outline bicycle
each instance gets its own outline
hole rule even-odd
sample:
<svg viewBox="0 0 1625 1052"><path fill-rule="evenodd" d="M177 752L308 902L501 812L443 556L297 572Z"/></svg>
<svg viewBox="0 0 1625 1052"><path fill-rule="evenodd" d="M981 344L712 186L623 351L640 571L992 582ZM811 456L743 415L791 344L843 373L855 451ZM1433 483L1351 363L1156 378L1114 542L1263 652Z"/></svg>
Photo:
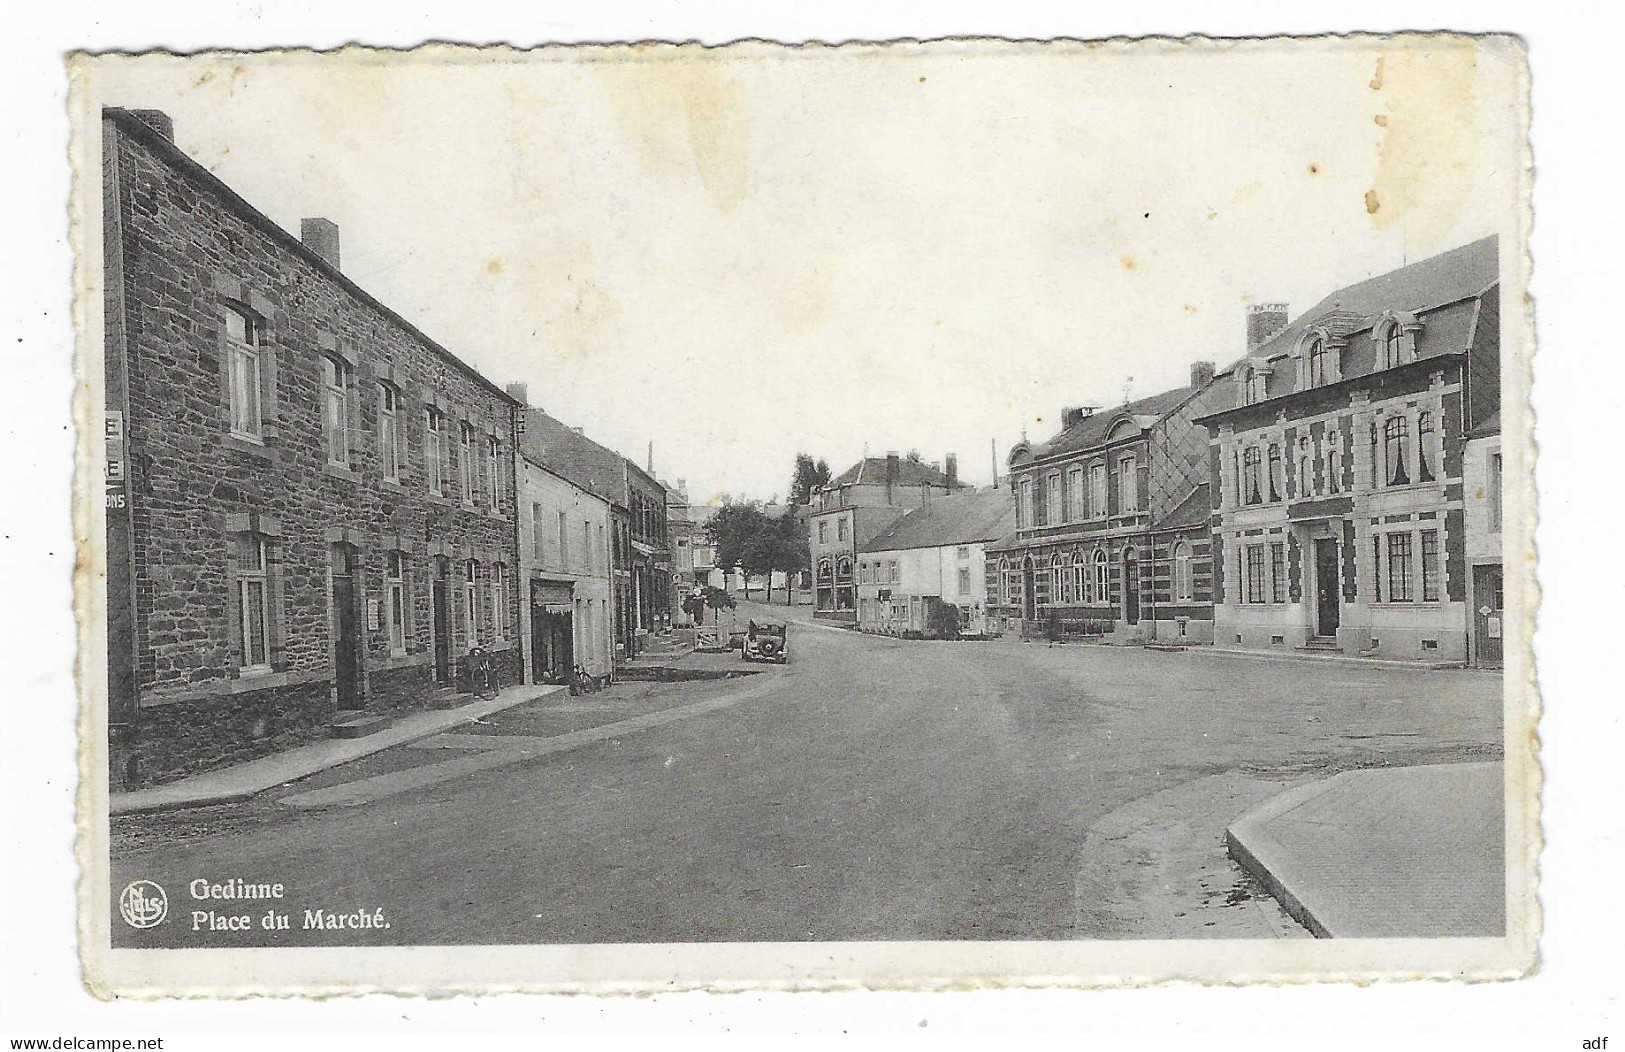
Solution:
<svg viewBox="0 0 1625 1052"><path fill-rule="evenodd" d="M495 698L499 691L497 673L490 654L483 647L475 646L468 653L467 658L471 691L481 698L489 700Z"/></svg>

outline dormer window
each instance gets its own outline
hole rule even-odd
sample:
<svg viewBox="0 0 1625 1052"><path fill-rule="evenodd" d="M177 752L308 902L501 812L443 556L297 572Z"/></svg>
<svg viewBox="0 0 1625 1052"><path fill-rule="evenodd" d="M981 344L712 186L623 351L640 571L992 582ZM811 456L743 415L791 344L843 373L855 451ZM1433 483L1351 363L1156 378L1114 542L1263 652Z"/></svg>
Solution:
<svg viewBox="0 0 1625 1052"><path fill-rule="evenodd" d="M1325 340L1315 339L1308 347L1308 378L1309 386L1316 387L1324 385L1327 380L1326 364L1327 350Z"/></svg>
<svg viewBox="0 0 1625 1052"><path fill-rule="evenodd" d="M1255 404L1264 400L1266 396L1266 388L1265 377L1256 368L1250 367L1245 371L1244 382L1244 404Z"/></svg>
<svg viewBox="0 0 1625 1052"><path fill-rule="evenodd" d="M1389 369L1417 360L1416 340L1421 327L1415 316L1407 312L1388 311L1379 318L1372 330L1372 339L1377 345L1376 357L1379 368Z"/></svg>
<svg viewBox="0 0 1625 1052"><path fill-rule="evenodd" d="M1384 344L1383 368L1392 368L1400 364L1403 359L1403 349L1402 345L1403 337L1401 327L1396 323L1388 325L1386 338Z"/></svg>

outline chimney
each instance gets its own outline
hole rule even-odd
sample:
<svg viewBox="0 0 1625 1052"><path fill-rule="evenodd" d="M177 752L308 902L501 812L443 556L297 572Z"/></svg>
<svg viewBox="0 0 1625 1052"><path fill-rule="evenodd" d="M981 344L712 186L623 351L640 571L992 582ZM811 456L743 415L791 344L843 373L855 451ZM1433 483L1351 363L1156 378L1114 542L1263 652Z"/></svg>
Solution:
<svg viewBox="0 0 1625 1052"><path fill-rule="evenodd" d="M528 389L526 383L522 382L510 382L505 387L506 393L512 398L521 404L528 405Z"/></svg>
<svg viewBox="0 0 1625 1052"><path fill-rule="evenodd" d="M1215 375L1215 364L1210 361L1198 361L1192 363L1190 367L1190 387L1199 390L1212 382Z"/></svg>
<svg viewBox="0 0 1625 1052"><path fill-rule="evenodd" d="M1247 309L1247 351L1250 353L1288 325L1288 305L1284 303L1251 304Z"/></svg>
<svg viewBox="0 0 1625 1052"><path fill-rule="evenodd" d="M1071 428L1085 418L1082 408L1073 406L1064 406L1061 411L1061 429L1065 431Z"/></svg>
<svg viewBox="0 0 1625 1052"><path fill-rule="evenodd" d="M154 109L138 109L131 111L133 115L168 141L174 142L173 120L165 111Z"/></svg>
<svg viewBox="0 0 1625 1052"><path fill-rule="evenodd" d="M300 238L302 243L326 261L335 269L340 269L340 249L339 230L336 224L326 218L309 217L301 219Z"/></svg>
<svg viewBox="0 0 1625 1052"><path fill-rule="evenodd" d="M957 487L959 481L957 456L954 452L945 454L945 472L949 488L952 489Z"/></svg>

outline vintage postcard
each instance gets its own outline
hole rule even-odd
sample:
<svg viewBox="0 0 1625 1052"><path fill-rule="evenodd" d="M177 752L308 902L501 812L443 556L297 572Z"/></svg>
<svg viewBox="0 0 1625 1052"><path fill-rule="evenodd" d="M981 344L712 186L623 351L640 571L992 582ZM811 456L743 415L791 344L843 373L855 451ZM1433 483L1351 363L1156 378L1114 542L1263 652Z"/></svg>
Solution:
<svg viewBox="0 0 1625 1052"><path fill-rule="evenodd" d="M81 935L86 984L100 996L1076 985L1517 977L1534 969L1539 928L1533 523L1527 70L1519 40L1442 34L1298 39L599 46L71 56L80 438Z"/></svg>

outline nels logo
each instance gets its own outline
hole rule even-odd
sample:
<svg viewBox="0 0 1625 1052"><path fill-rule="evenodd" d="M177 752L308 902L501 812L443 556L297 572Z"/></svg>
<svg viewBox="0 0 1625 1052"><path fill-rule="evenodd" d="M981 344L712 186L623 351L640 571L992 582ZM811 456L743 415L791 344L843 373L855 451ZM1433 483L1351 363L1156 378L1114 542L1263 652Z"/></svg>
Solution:
<svg viewBox="0 0 1625 1052"><path fill-rule="evenodd" d="M146 880L136 880L127 885L118 897L119 911L124 921L132 927L140 929L154 927L166 918L168 910L167 896L161 886L154 882Z"/></svg>

